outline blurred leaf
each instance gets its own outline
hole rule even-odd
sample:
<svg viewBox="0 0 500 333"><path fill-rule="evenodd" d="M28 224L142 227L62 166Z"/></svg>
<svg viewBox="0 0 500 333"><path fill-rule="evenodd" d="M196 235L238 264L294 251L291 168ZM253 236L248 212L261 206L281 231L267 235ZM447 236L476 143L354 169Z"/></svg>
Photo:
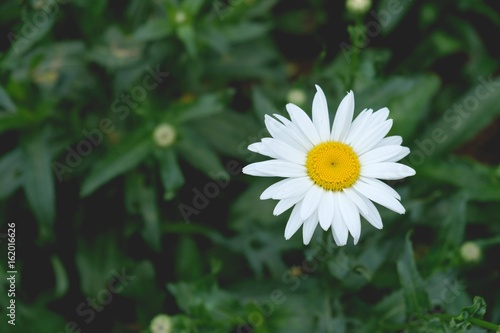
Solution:
<svg viewBox="0 0 500 333"><path fill-rule="evenodd" d="M196 34L194 29L192 25L184 24L177 28L176 32L178 37L183 43L187 50L190 57L195 58L198 54L198 52L196 44Z"/></svg>
<svg viewBox="0 0 500 333"><path fill-rule="evenodd" d="M48 141L48 131L37 131L24 137L21 143L23 171L22 176L23 180L23 184L27 199L34 213L41 225L48 228L54 222L55 216L55 196L53 172L51 166L51 152Z"/></svg>
<svg viewBox="0 0 500 333"><path fill-rule="evenodd" d="M457 187L472 200L487 201L495 200L500 202L500 176L496 169L479 163L469 159L454 157L440 160L434 159L426 161L421 167L418 167L417 171L420 176L426 177L433 181L433 186L437 183L446 183L451 184Z"/></svg>
<svg viewBox="0 0 500 333"><path fill-rule="evenodd" d="M200 254L200 250L192 236L181 236L177 245L175 252L176 261L175 270L176 276L179 281L190 281L198 279L203 276L202 269L202 262Z"/></svg>
<svg viewBox="0 0 500 333"><path fill-rule="evenodd" d="M12 113L16 111L16 107L5 90L0 86L0 107L2 107L5 111L10 112Z"/></svg>
<svg viewBox="0 0 500 333"><path fill-rule="evenodd" d="M409 318L425 314L430 309L430 305L423 281L419 274L415 263L411 240L410 239L410 234L407 234L404 248L397 262L397 268L400 281L404 293L406 306L406 312Z"/></svg>
<svg viewBox="0 0 500 333"><path fill-rule="evenodd" d="M84 197L89 195L110 180L123 173L133 168L149 155L153 147L153 141L148 130L141 129L137 131L118 146L113 148L106 154L104 158L100 160L95 164L90 173L84 180L81 188L80 195Z"/></svg>
<svg viewBox="0 0 500 333"><path fill-rule="evenodd" d="M175 108L175 110L178 114L176 120L181 123L187 122L192 120L209 116L222 112L224 108L222 102L223 94L206 94L197 99L193 103L186 105L180 105Z"/></svg>
<svg viewBox="0 0 500 333"><path fill-rule="evenodd" d="M165 192L164 199L169 200L173 199L176 194L178 189L184 184L185 180L181 170L178 164L177 157L173 149L158 149L154 151L159 164L160 174L163 185Z"/></svg>
<svg viewBox="0 0 500 333"><path fill-rule="evenodd" d="M156 40L165 38L171 34L173 30L172 24L165 18L155 18L149 20L135 31L133 35L134 39L143 42Z"/></svg>
<svg viewBox="0 0 500 333"><path fill-rule="evenodd" d="M252 95L253 109L259 121L263 122L265 114L270 115L276 113L280 113L270 99L266 96L260 87L254 86L252 90Z"/></svg>
<svg viewBox="0 0 500 333"><path fill-rule="evenodd" d="M466 193L460 192L447 200L447 205L443 208L445 211L444 216L446 216L442 222L439 231L439 238L438 242L444 245L450 245L454 247L452 251L457 249L463 243L464 239L465 230L467 219L466 221L467 213L467 205L468 197Z"/></svg>
<svg viewBox="0 0 500 333"><path fill-rule="evenodd" d="M176 147L183 158L189 162L192 166L201 171L211 178L229 177L224 167L216 154L207 146L203 142L199 136L194 132L186 129L184 132L184 137L177 143Z"/></svg>
<svg viewBox="0 0 500 333"><path fill-rule="evenodd" d="M157 201L155 189L151 187L146 187L139 179L137 192L141 214L143 218L144 224L141 234L148 245L154 250L158 252L161 250L161 236L159 224L159 214L157 205Z"/></svg>
<svg viewBox="0 0 500 333"><path fill-rule="evenodd" d="M51 260L54 272L55 278L55 296L58 298L64 296L68 290L69 284L68 276L65 269L63 264L58 256L51 256Z"/></svg>
<svg viewBox="0 0 500 333"><path fill-rule="evenodd" d="M414 2L411 0L393 1L395 0L381 0L378 5L377 16L383 33L387 34L396 28L399 23L409 11Z"/></svg>
<svg viewBox="0 0 500 333"><path fill-rule="evenodd" d="M390 111L390 116L394 121L393 132L407 139L411 137L415 132L421 119L423 119L428 111L431 100L434 95L438 90L440 83L439 78L434 75L423 75L412 77L394 77L370 87L358 94L359 98L362 102L362 108L373 108L375 111L383 107L388 107Z"/></svg>
<svg viewBox="0 0 500 333"><path fill-rule="evenodd" d="M5 199L11 195L14 191L20 187L23 182L23 176L22 178L23 168L23 154L20 149L15 149L10 152L4 155L0 160L0 200Z"/></svg>

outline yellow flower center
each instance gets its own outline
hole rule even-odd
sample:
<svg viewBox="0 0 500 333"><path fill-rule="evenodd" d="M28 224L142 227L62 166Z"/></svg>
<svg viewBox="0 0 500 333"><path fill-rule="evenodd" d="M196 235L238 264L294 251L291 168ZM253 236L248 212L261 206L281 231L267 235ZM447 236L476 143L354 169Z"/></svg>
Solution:
<svg viewBox="0 0 500 333"><path fill-rule="evenodd" d="M306 166L309 177L318 185L326 190L335 191L340 191L353 185L358 180L360 173L360 165L358 157L351 147L346 144L334 141L326 141L315 146L308 152Z"/></svg>

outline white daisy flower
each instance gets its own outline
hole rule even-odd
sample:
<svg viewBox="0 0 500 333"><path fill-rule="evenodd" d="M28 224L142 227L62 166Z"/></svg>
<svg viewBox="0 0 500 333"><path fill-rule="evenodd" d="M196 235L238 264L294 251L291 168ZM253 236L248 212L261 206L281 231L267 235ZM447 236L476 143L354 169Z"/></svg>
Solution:
<svg viewBox="0 0 500 333"><path fill-rule="evenodd" d="M380 215L373 202L377 203L400 214L406 213L400 202L401 198L397 192L379 179L394 180L414 175L415 171L407 166L396 162L408 155L411 151L406 147L401 146L402 140L400 136L385 137L393 125L392 119L388 119L389 111L386 107L374 112L370 109L363 110L353 121L354 105L354 95L351 90L340 104L331 128L326 98L321 88L316 85L317 92L314 98L312 108L312 121L302 109L291 103L285 105L291 120L277 114L273 117L265 115L265 124L272 138L264 138L259 142L251 144L247 149L274 159L266 161L253 163L243 168L244 174L266 177L283 177L286 178L270 186L261 194L260 199L274 199L279 201L274 210L274 215L279 215L294 206L285 229L285 238L288 239L302 226L304 244L308 245L318 224L326 231L331 227L333 238L338 246L346 245L349 232L357 245L361 231L360 215L376 228L381 229L383 225Z"/></svg>

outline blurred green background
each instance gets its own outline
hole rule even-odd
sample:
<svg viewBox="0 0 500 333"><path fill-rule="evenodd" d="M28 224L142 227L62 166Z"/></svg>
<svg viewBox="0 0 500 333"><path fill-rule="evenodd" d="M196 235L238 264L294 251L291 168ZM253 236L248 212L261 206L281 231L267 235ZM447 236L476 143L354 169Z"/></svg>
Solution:
<svg viewBox="0 0 500 333"><path fill-rule="evenodd" d="M463 332L471 316L500 324L500 167L500 97L499 61L500 5L496 0L421 0L328 1L240 0L223 1L179 0L39 0L25 1L3 0L0 6L0 156L0 332L218 332L300 332ZM284 105L291 101L309 112L317 83L327 95L331 116L347 90L354 90L357 112L365 108L389 107L394 124L391 134L402 136L413 152L403 161L417 170L417 175L407 180L391 183L401 195L407 214L400 216L380 207L385 229L377 231L364 221L360 244L337 248L329 233L317 232L310 245L303 246L300 232L287 242L282 237L289 212L275 218L272 213L275 202L258 200L261 192L277 179L259 179L242 175L241 167L262 158L246 150L247 145L267 135L263 114L284 113ZM8 223L15 223L16 291L16 326L8 325L9 283L7 279ZM483 296L488 310L479 299L449 326L450 319L472 304L474 295ZM487 332L475 325L470 332Z"/></svg>

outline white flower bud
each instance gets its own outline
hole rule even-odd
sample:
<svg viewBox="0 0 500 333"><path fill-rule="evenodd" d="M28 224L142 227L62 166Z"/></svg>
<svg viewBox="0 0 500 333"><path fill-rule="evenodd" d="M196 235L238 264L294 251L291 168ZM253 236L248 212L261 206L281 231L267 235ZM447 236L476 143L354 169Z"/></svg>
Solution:
<svg viewBox="0 0 500 333"><path fill-rule="evenodd" d="M186 22L187 18L186 14L182 11L178 11L175 15L175 22L179 25L180 25Z"/></svg>
<svg viewBox="0 0 500 333"><path fill-rule="evenodd" d="M168 315L162 314L158 314L160 315L155 316L152 320L149 327L152 333L172 333L173 331L173 324L171 319Z"/></svg>
<svg viewBox="0 0 500 333"><path fill-rule="evenodd" d="M482 255L482 251L478 244L475 242L468 241L463 244L462 245L460 249L460 253L464 261L469 262L477 262L481 259Z"/></svg>
<svg viewBox="0 0 500 333"><path fill-rule="evenodd" d="M287 95L287 101L294 104L299 105L304 105L306 101L307 97L304 91L300 89L294 88L290 90Z"/></svg>
<svg viewBox="0 0 500 333"><path fill-rule="evenodd" d="M174 143L177 134L175 128L169 124L165 123L162 124L158 125L154 131L153 137L156 144L160 147L164 148L168 147Z"/></svg>
<svg viewBox="0 0 500 333"><path fill-rule="evenodd" d="M346 2L346 6L347 10L353 14L364 14L370 10L371 6L371 0L347 0Z"/></svg>

